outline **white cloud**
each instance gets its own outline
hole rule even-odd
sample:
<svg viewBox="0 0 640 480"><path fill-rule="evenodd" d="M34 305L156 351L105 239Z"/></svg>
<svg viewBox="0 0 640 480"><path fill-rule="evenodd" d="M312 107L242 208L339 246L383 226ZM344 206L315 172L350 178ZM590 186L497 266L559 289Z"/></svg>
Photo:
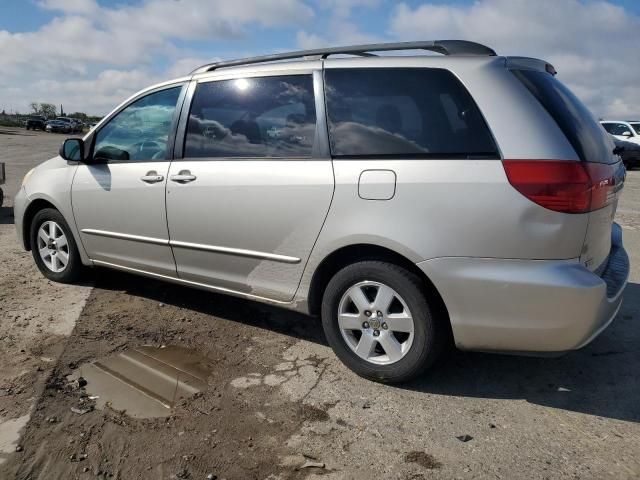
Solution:
<svg viewBox="0 0 640 480"><path fill-rule="evenodd" d="M363 44L381 41L379 36L362 32L351 18L352 10L357 7L364 8L372 8L376 7L380 4L380 0L315 0L321 9L330 11L330 16L322 34L313 33L303 30L299 30L297 34L297 42L300 48L307 49L317 48L325 46L355 44Z"/></svg>
<svg viewBox="0 0 640 480"><path fill-rule="evenodd" d="M377 6L380 4L380 0L317 0L318 5L322 8L333 10L334 15L344 17L348 17L351 13L351 9L359 7L365 7L372 8Z"/></svg>
<svg viewBox="0 0 640 480"><path fill-rule="evenodd" d="M295 28L297 45L303 48L397 40L460 38L478 41L494 47L499 54L528 55L546 59L557 67L559 75L598 116L640 116L640 90L637 86L640 73L637 50L640 43L640 17L610 3L599 0L477 0L467 5L450 6L439 2L419 5L381 0L141 0L134 4L122 1L107 7L96 0L36 0L35 5L53 14L52 20L32 32L12 32L0 30L0 51L2 55L2 74L0 78L0 108L26 110L30 101L63 102L67 110L83 110L93 113L105 113L125 97L138 89L158 81L187 74L199 65L216 59L200 58L203 54L187 46L219 39L231 50L234 40L264 33L264 29ZM369 15L387 18L388 31L363 30Z"/></svg>
<svg viewBox="0 0 640 480"><path fill-rule="evenodd" d="M37 5L53 12L57 16L36 31L14 33L0 29L0 48L3 74L0 78L0 108L25 110L31 100L59 102L65 99L69 104L67 109L104 113L116 103L108 104L103 99L110 97L109 93L97 89L109 87L105 80L116 71L126 75L144 72L155 81L158 76L152 66L161 58L173 64L162 79L178 73L178 68L186 67L179 75L188 74L196 65L192 51L176 46L185 41L221 39L231 40L246 36L253 26L270 28L307 23L314 15L314 11L301 0L146 0L136 5L101 6L94 0L40 0ZM146 81L142 86L133 81L128 89L129 93L153 81ZM77 86L75 93L65 85ZM82 88L85 84L93 87L89 89ZM49 90L41 90L46 84Z"/></svg>
<svg viewBox="0 0 640 480"><path fill-rule="evenodd" d="M393 10L389 33L394 37L408 40L457 38L477 41L493 47L499 54L535 56L551 62L559 72L558 78L567 83L598 116L627 116L640 114L640 91L637 87L640 71L637 52L640 39L640 18L618 6L602 1L555 0L551 1L501 0L478 0L467 6L449 6L426 3L414 8L402 3Z"/></svg>
<svg viewBox="0 0 640 480"><path fill-rule="evenodd" d="M194 70L202 65L221 60L217 57L190 57L179 58L171 67L169 67L165 73L166 78L175 78L187 75Z"/></svg>
<svg viewBox="0 0 640 480"><path fill-rule="evenodd" d="M41 0L38 4L43 8L50 10L54 10L77 14L91 14L96 12L99 10L99 6L95 0Z"/></svg>
<svg viewBox="0 0 640 480"><path fill-rule="evenodd" d="M363 44L373 43L382 41L379 37L361 32L357 29L356 25L348 21L332 21L332 22L326 35L320 35L301 30L297 34L297 42L299 47L303 49L310 49L331 46L335 46Z"/></svg>

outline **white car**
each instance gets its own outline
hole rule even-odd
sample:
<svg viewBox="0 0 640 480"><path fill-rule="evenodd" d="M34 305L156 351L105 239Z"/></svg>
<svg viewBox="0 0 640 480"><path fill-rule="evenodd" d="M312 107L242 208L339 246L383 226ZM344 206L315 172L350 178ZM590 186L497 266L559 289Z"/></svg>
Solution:
<svg viewBox="0 0 640 480"><path fill-rule="evenodd" d="M600 123L602 124L606 131L618 139L635 143L640 145L640 121L628 121L606 120L602 120Z"/></svg>

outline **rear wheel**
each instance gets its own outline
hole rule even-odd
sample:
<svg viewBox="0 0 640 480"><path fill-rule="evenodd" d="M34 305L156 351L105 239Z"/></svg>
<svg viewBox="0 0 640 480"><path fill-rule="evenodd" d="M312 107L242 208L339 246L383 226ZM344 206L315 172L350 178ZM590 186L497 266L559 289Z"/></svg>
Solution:
<svg viewBox="0 0 640 480"><path fill-rule="evenodd" d="M71 283L79 278L83 269L76 243L64 218L56 209L48 208L40 211L35 215L31 225L30 234L32 253L36 264L44 276L53 281L64 283Z"/></svg>
<svg viewBox="0 0 640 480"><path fill-rule="evenodd" d="M322 321L327 340L343 363L359 375L372 380L388 383L408 382L423 372L436 360L446 342L446 336L433 316L423 289L421 280L413 273L394 264L375 261L365 261L348 266L339 271L330 281L324 293L322 307Z"/></svg>

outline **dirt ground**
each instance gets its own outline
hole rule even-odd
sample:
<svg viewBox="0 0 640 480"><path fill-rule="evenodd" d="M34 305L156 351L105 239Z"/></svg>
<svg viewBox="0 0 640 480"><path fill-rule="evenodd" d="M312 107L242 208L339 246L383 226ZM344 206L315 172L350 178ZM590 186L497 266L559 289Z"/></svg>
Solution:
<svg viewBox="0 0 640 480"><path fill-rule="evenodd" d="M87 286L72 286L56 284L48 281L41 276L28 252L23 251L17 242L14 229L12 211L12 200L26 171L52 155L59 140L20 130L0 127L0 161L6 161L7 185L2 186L5 196L5 204L0 210L0 405L0 463L15 449L21 430L29 419L30 413L44 385L44 380L55 364L64 347L64 342L73 329L78 316L90 291Z"/></svg>
<svg viewBox="0 0 640 480"><path fill-rule="evenodd" d="M0 386L0 453L8 431L20 432L21 438L5 442L6 461L0 465L0 479L116 478L121 479L296 479L300 478L359 479L505 478L564 479L640 478L640 207L640 171L630 172L618 217L634 267L624 304L614 324L587 348L556 359L524 358L453 351L422 379L401 387L384 386L361 379L342 366L326 344L318 320L251 302L102 270L93 271L87 286L61 286L49 283L38 274L29 257L16 243L9 209L3 209L0 224ZM92 410L81 415L71 410L93 404L84 391L69 385L66 377L84 363L140 345L189 347L209 358L213 369L205 390L179 403L167 418L136 419L110 408ZM0 130L0 161L9 162L8 174L20 179L30 166L53 155L62 136L48 134L6 135ZM12 196L19 184L7 188Z"/></svg>

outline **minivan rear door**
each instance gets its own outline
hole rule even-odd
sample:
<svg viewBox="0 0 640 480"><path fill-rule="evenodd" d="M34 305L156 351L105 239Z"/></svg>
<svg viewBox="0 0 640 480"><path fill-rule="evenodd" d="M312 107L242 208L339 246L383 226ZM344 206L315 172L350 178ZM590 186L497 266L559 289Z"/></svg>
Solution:
<svg viewBox="0 0 640 480"><path fill-rule="evenodd" d="M620 157L613 153L615 146L610 136L578 98L552 74L555 70L551 67L543 71L537 69L517 68L511 69L514 74L542 105L556 122L571 144L592 179L592 194L588 225L580 261L592 271L601 271L606 264L611 248L612 225L615 215L619 196L623 187L625 176L625 170Z"/></svg>
<svg viewBox="0 0 640 480"><path fill-rule="evenodd" d="M183 113L180 130L185 130L184 142L170 167L166 199L170 241L180 278L228 291L286 302L293 298L308 258L326 217L333 194L334 180L332 165L328 152L322 100L320 70L295 71L260 72L259 76L233 77L226 76L201 79L193 86L192 100Z"/></svg>

